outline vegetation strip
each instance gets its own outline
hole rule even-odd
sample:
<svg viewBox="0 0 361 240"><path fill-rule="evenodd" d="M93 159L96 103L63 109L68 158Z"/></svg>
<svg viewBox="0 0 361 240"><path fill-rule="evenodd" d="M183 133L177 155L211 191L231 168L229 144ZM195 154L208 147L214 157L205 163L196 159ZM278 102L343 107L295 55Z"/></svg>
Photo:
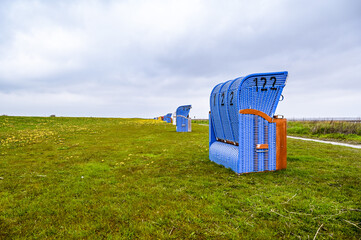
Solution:
<svg viewBox="0 0 361 240"><path fill-rule="evenodd" d="M311 141L316 142L329 144L348 147L354 148L361 149L361 145L356 145L348 144L344 143L336 142L321 140L307 138L291 136L286 136L289 138L301 140L307 141Z"/></svg>
<svg viewBox="0 0 361 240"><path fill-rule="evenodd" d="M357 144L361 144L361 122L332 121L289 121L287 131L289 135L300 137L311 138L315 138L325 140L331 140L341 141L346 143Z"/></svg>

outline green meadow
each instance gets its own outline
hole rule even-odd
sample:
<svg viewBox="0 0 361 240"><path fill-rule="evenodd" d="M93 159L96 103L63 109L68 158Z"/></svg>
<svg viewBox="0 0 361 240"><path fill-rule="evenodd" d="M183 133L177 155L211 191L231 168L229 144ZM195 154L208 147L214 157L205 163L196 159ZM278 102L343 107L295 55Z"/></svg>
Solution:
<svg viewBox="0 0 361 240"><path fill-rule="evenodd" d="M174 125L156 120L103 118L14 117L0 116L0 239L315 239L361 239L361 150L338 146L288 139L288 165L287 170L239 175L208 160L208 126L194 123L191 133L177 133Z"/></svg>

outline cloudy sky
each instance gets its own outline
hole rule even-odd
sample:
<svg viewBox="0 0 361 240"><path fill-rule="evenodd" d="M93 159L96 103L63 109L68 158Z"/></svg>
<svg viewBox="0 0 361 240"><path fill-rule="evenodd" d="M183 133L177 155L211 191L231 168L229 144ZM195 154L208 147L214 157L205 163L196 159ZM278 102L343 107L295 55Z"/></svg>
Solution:
<svg viewBox="0 0 361 240"><path fill-rule="evenodd" d="M256 72L289 71L289 78L283 94L285 98L276 111L288 117L361 117L361 1L356 0L262 1L164 0L82 1L0 0L0 114L30 116L48 116L52 114L59 116L140 117L152 117L174 112L178 105L192 104L191 117L206 118L209 110L209 96L213 87L218 83Z"/></svg>

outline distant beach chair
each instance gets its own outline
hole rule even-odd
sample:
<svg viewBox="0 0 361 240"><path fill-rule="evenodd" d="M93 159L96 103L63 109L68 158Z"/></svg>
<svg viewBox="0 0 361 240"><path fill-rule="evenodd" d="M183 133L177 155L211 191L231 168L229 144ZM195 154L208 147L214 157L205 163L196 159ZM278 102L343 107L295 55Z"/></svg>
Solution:
<svg viewBox="0 0 361 240"><path fill-rule="evenodd" d="M191 132L191 118L189 118L189 114L191 107L191 105L185 105L177 108L176 113L176 131L179 132Z"/></svg>
<svg viewBox="0 0 361 240"><path fill-rule="evenodd" d="M212 91L210 97L209 130L209 156L210 160L229 168L238 173L260 172L265 171L272 171L286 168L287 162L286 133L287 121L274 115L284 87L285 87L288 72L276 72L272 73L262 73L252 74L245 77L241 77L216 85Z"/></svg>
<svg viewBox="0 0 361 240"><path fill-rule="evenodd" d="M169 113L165 115L163 119L165 121L168 123L171 123L172 121L172 113Z"/></svg>

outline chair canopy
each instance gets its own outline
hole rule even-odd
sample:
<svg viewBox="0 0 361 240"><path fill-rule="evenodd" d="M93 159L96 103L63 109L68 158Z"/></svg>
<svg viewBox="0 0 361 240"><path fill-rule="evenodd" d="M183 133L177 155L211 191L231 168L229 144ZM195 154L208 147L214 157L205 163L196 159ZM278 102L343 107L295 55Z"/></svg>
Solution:
<svg viewBox="0 0 361 240"><path fill-rule="evenodd" d="M253 74L243 77L241 77L216 85L211 93L210 100L211 116L215 132L216 138L238 143L239 120L238 116L241 109L252 109L260 111L271 117L273 117L287 79L288 72L275 72L273 73L263 73Z"/></svg>
<svg viewBox="0 0 361 240"><path fill-rule="evenodd" d="M190 105L182 105L184 106L179 106L176 111L176 115L179 116L188 117L189 115L190 110L192 106Z"/></svg>

